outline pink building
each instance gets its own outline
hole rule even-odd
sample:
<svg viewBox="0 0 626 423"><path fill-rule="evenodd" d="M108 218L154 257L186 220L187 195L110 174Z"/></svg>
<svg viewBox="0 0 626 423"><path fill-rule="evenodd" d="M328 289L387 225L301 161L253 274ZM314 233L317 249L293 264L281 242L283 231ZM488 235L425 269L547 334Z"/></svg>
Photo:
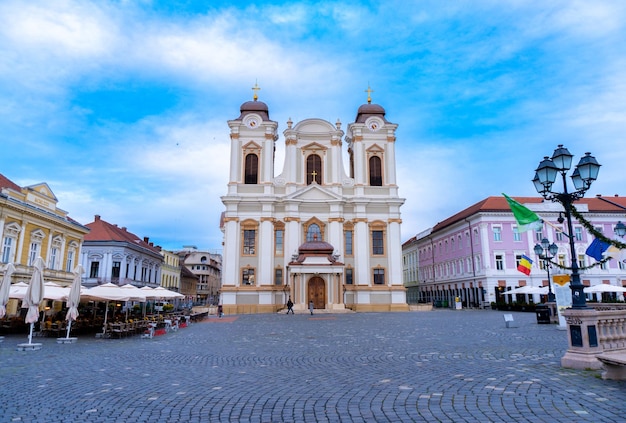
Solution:
<svg viewBox="0 0 626 423"><path fill-rule="evenodd" d="M504 291L523 286L548 286L547 272L542 261L534 253L534 246L545 238L559 247L553 262L565 266L571 266L571 257L566 225L562 222L563 210L560 204L549 202L540 197L514 197L517 201L534 211L544 220L543 230L537 231L520 232L505 197L499 196L487 198L438 223L433 227L418 234L403 244L403 257L405 284L409 301L433 302L437 305L452 306L456 298L460 298L464 307L484 307L493 302L541 302L540 295L504 295ZM594 238L575 218L573 224L573 237L583 285L587 286L605 283L622 286L626 285L626 264L613 259L604 265L587 268L597 261L584 253ZM613 239L615 225L620 221L626 221L626 197L599 197L593 198L583 198L575 203L575 207L598 230L608 237ZM523 254L533 261L530 275L526 275L517 269ZM550 275L571 273L556 266L551 266Z"/></svg>

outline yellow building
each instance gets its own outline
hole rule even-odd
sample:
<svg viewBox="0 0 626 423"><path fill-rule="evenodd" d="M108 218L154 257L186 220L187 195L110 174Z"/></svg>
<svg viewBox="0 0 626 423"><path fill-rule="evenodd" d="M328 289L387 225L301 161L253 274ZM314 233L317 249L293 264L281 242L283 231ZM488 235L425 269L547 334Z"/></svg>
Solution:
<svg viewBox="0 0 626 423"><path fill-rule="evenodd" d="M163 249L160 252L164 259L161 269L161 286L169 290L177 292L181 292L181 273L180 260L177 254Z"/></svg>
<svg viewBox="0 0 626 423"><path fill-rule="evenodd" d="M13 263L16 269L12 277L12 282L29 282L32 272L32 264L40 255L46 264L44 280L69 287L73 278L72 271L79 262L84 235L89 232L88 228L71 219L66 211L57 208L57 198L45 182L25 187L20 187L0 173L0 264L0 272L4 273L5 263Z"/></svg>

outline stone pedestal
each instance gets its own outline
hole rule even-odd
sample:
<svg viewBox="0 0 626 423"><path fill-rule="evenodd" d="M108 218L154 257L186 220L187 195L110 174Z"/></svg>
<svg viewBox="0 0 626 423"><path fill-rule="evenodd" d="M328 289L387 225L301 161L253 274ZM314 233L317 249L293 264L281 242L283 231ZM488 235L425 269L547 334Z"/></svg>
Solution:
<svg viewBox="0 0 626 423"><path fill-rule="evenodd" d="M20 351L30 351L39 350L43 347L41 343L24 343L22 344L18 344L17 346L17 350Z"/></svg>
<svg viewBox="0 0 626 423"><path fill-rule="evenodd" d="M574 309L570 308L563 311L564 316L567 324L568 349L561 360L562 367L584 370L589 369L597 370L602 368L602 364L595 356L603 351L598 340L598 331L597 327L598 319L598 313L594 308L584 309Z"/></svg>
<svg viewBox="0 0 626 423"><path fill-rule="evenodd" d="M55 341L59 344L69 344L76 343L77 339L76 337L72 337L66 338L68 337L65 337L61 338L57 338L57 341Z"/></svg>

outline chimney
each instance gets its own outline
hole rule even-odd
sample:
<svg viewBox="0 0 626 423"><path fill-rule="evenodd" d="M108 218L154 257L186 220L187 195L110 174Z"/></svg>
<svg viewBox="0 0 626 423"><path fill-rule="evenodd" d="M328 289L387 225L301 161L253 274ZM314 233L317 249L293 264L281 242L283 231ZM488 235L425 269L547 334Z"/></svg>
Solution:
<svg viewBox="0 0 626 423"><path fill-rule="evenodd" d="M149 237L144 237L143 239L145 243L149 243Z"/></svg>
<svg viewBox="0 0 626 423"><path fill-rule="evenodd" d="M127 227L123 227L121 228L125 233L127 231Z"/></svg>
<svg viewBox="0 0 626 423"><path fill-rule="evenodd" d="M101 216L99 215L95 215L95 221L100 221Z"/></svg>

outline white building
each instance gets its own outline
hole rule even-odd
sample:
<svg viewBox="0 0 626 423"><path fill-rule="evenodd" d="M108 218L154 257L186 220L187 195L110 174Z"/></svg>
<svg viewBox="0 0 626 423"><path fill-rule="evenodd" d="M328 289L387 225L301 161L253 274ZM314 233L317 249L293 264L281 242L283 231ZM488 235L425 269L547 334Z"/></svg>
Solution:
<svg viewBox="0 0 626 423"><path fill-rule="evenodd" d="M85 235L81 257L81 263L86 272L83 282L87 287L105 283L113 283L121 285L130 284L137 286L143 286L158 287L161 282L161 271L164 259L160 252L160 248L153 245L146 236L141 239L126 229L102 220L97 214L94 221L86 225L91 231Z"/></svg>
<svg viewBox="0 0 626 423"><path fill-rule="evenodd" d="M255 100L243 103L239 117L228 122L231 136L230 174L227 194L221 198L225 207L221 224L224 235L221 300L226 313L273 312L283 307L290 296L298 309L305 309L312 300L316 309L336 310L348 308L358 311L407 310L405 289L402 283L400 212L404 199L399 197L395 171L395 132L397 125L386 120L384 109L370 101L359 108L354 122L348 125L346 138L349 168L345 170L342 149L344 133L338 120L334 125L322 119L307 119L295 124L290 119L284 132L285 156L282 172L275 177L274 149L278 136L278 124L270 119L267 105Z"/></svg>

